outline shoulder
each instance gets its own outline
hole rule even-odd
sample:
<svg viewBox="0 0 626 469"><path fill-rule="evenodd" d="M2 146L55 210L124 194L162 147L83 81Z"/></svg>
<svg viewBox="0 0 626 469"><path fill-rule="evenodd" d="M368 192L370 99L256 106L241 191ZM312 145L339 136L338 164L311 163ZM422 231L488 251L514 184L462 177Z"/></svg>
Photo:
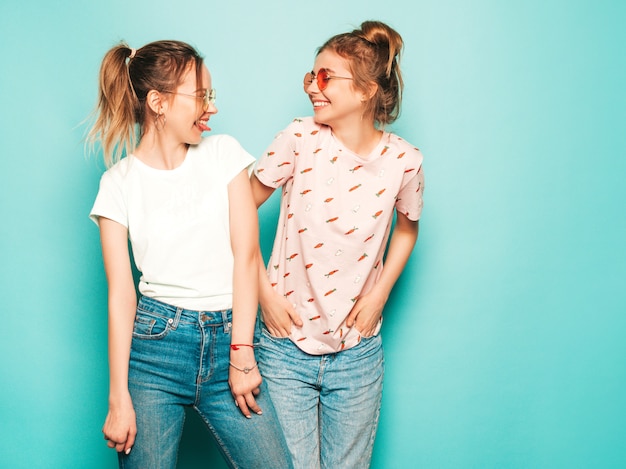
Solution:
<svg viewBox="0 0 626 469"><path fill-rule="evenodd" d="M423 156L419 148L405 140L396 134L390 133L388 139L390 149L392 154L395 154L398 159L404 159L412 164L421 165L423 161Z"/></svg>
<svg viewBox="0 0 626 469"><path fill-rule="evenodd" d="M246 167L253 163L255 160L242 146L235 137L225 134L205 136L200 143L194 146L189 148L189 154L192 158L192 163L197 166L213 168L222 168L229 172L233 170L239 171L242 167Z"/></svg>
<svg viewBox="0 0 626 469"><path fill-rule="evenodd" d="M104 172L101 177L101 184L121 184L127 177L132 169L133 164L132 166L131 162L133 158L131 155L122 159L116 163Z"/></svg>
<svg viewBox="0 0 626 469"><path fill-rule="evenodd" d="M240 149L242 148L239 142L233 137L229 135L225 134L219 134L217 135L212 135L205 137L203 137L200 143L192 147L197 151L225 150L232 149Z"/></svg>
<svg viewBox="0 0 626 469"><path fill-rule="evenodd" d="M204 161L209 160L216 161L227 160L236 156L242 155L247 157L248 153L234 137L226 134L220 134L204 137L199 144L190 147L189 154L193 155L194 159Z"/></svg>
<svg viewBox="0 0 626 469"><path fill-rule="evenodd" d="M276 134L273 141L277 144L279 140L285 144L294 145L311 144L327 131L330 135L329 127L316 123L312 117L299 117L293 119L287 126ZM310 139L315 136L315 140Z"/></svg>
<svg viewBox="0 0 626 469"><path fill-rule="evenodd" d="M320 124L315 121L313 117L309 116L310 117L299 118L300 123L302 128L307 134L314 135L321 131L330 131L330 128L328 126Z"/></svg>
<svg viewBox="0 0 626 469"><path fill-rule="evenodd" d="M297 117L293 119L285 129L284 131L290 131L295 133L299 133L302 135L295 135L298 136L309 134L314 134L320 131L323 127L327 127L319 124L314 121L314 118L309 116L310 117Z"/></svg>

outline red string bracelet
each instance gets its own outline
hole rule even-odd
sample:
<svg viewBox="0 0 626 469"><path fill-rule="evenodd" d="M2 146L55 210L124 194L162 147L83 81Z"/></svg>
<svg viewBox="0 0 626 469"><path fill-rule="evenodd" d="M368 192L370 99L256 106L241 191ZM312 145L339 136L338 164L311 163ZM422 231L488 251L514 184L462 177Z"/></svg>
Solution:
<svg viewBox="0 0 626 469"><path fill-rule="evenodd" d="M254 345L246 344L231 344L230 346L231 350L239 350L239 347L247 347L254 348Z"/></svg>

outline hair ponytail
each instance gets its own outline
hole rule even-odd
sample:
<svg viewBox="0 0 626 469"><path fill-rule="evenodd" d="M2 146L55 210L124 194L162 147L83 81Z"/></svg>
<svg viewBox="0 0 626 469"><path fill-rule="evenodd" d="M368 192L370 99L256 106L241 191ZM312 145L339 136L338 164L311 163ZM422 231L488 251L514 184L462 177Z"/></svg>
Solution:
<svg viewBox="0 0 626 469"><path fill-rule="evenodd" d="M101 141L106 167L110 166L120 159L124 153L129 153L133 151L137 142L136 126L139 103L132 86L127 61L134 50L122 43L107 52L102 62L99 77L99 90L98 103L96 109L97 117L88 137L92 145L97 140Z"/></svg>
<svg viewBox="0 0 626 469"><path fill-rule="evenodd" d="M105 164L109 167L133 151L145 130L146 118L150 112L145 102L149 91L171 92L175 90L192 64L195 68L197 83L201 82L203 59L195 49L186 43L178 41L154 41L137 50L130 48L126 43L121 43L109 50L103 58L99 76L99 93L98 102L95 110L96 116L95 122L88 135L88 141L93 145L97 141L101 142Z"/></svg>

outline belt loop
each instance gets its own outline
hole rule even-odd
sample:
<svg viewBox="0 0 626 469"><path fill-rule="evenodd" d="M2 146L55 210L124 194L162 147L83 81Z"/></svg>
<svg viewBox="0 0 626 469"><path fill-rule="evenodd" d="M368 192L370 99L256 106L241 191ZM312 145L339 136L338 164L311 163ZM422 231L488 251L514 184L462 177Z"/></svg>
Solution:
<svg viewBox="0 0 626 469"><path fill-rule="evenodd" d="M225 334L229 334L232 327L232 324L228 316L228 312L231 310L223 310L221 311L222 315L222 318L224 326L224 332Z"/></svg>
<svg viewBox="0 0 626 469"><path fill-rule="evenodd" d="M176 329L179 324L180 320L183 310L184 309L180 307L176 307L176 313L173 322L171 323L171 327L173 330L177 330Z"/></svg>

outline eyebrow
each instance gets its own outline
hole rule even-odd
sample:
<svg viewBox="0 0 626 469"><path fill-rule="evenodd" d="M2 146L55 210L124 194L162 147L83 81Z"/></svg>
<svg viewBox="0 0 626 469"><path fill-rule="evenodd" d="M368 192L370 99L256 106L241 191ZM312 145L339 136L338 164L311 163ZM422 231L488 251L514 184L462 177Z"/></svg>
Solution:
<svg viewBox="0 0 626 469"><path fill-rule="evenodd" d="M329 75L333 75L336 74L336 71L330 68L326 67L320 67L318 70L318 72L316 72L313 70L310 72L314 75L317 76L317 75L320 69L324 69Z"/></svg>

